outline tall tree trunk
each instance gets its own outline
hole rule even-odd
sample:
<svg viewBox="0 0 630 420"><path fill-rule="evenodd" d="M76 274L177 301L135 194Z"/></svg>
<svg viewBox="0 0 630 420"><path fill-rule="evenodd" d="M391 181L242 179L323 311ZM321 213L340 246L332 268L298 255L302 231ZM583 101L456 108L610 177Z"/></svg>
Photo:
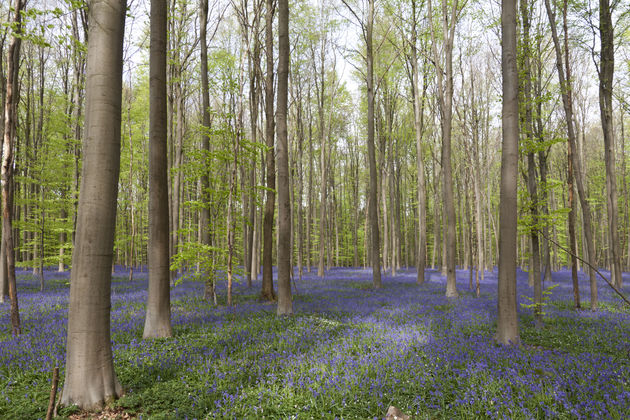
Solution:
<svg viewBox="0 0 630 420"><path fill-rule="evenodd" d="M611 255L611 271L613 283L620 289L623 284L621 266L621 252L618 229L618 206L617 187L615 169L615 152L613 126L613 102L614 52L614 28L612 22L612 9L609 0L599 0L599 14L600 22L599 27L601 44L599 74L599 102L604 141L604 149L606 173L606 181L609 239Z"/></svg>
<svg viewBox="0 0 630 420"><path fill-rule="evenodd" d="M175 147L173 160L174 176L171 193L172 205L171 213L172 223L172 247L171 251L173 255L179 252L180 234L180 230L182 227L182 220L181 215L183 208L182 203L183 193L182 189L183 161L184 121L185 117L184 104L185 104L184 91L181 79L183 75L182 70L183 63L179 63L175 66L176 70L176 80L174 83L174 92L176 107L176 118ZM171 270L170 275L172 282L177 273ZM167 174L171 171L165 170Z"/></svg>
<svg viewBox="0 0 630 420"><path fill-rule="evenodd" d="M6 82L3 63L4 63L4 58L1 54L4 50L4 48L6 37L9 31L5 29L0 40L0 107L0 129L2 132L4 139L6 99ZM9 298L9 289L5 242L4 235L4 229L0 241L0 303L5 303L5 298Z"/></svg>
<svg viewBox="0 0 630 420"><path fill-rule="evenodd" d="M288 84L290 49L289 42L289 7L288 0L278 0L278 28L279 46L277 106L278 150L277 158L278 162L278 225L279 235L278 258L278 296L277 315L288 315L293 313L291 290L291 210L291 205L289 193L290 182L289 177L289 158L287 121L288 101Z"/></svg>
<svg viewBox="0 0 630 420"><path fill-rule="evenodd" d="M274 139L275 135L274 112L274 82L273 53L273 26L274 4L274 0L266 0L266 25L265 30L266 66L265 93L266 143L267 147L266 158L266 198L263 227L263 270L262 291L261 296L264 300L271 301L275 300L275 293L273 287L273 263L272 259L274 212L275 206L275 190L276 186L275 173Z"/></svg>
<svg viewBox="0 0 630 420"><path fill-rule="evenodd" d="M475 263L477 268L475 276L475 287L477 298L480 294L480 276L483 281L485 270L485 245L482 210L481 202L482 198L480 185L481 181L481 162L480 139L482 135L479 119L484 117L479 115L480 111L477 106L475 91L474 76L471 79L471 95L473 103L472 109L473 127L472 140L473 138L473 167L472 171L473 177L473 188L474 206L475 206L473 219L475 220L476 230L476 245L477 259Z"/></svg>
<svg viewBox="0 0 630 420"><path fill-rule="evenodd" d="M76 404L79 408L89 410L101 407L105 402L122 394L122 388L115 376L111 346L110 325L112 255L116 216L116 207L120 161L121 99L122 83L122 57L126 0L93 0L89 8L89 36L87 72L84 162L78 209L77 232L71 275L66 362L66 376L61 403L65 405Z"/></svg>
<svg viewBox="0 0 630 420"><path fill-rule="evenodd" d="M414 122L417 160L416 167L416 172L418 188L418 202L417 209L418 213L417 264L417 284L422 284L424 281L424 274L426 267L427 242L426 233L426 192L425 171L423 157L423 144L422 137L424 129L424 111L425 97L427 86L427 81L426 72L423 78L423 88L421 93L419 85L419 76L417 46L416 11L416 1L412 0L412 53L411 59L412 75L412 85L414 116Z"/></svg>
<svg viewBox="0 0 630 420"><path fill-rule="evenodd" d="M17 128L18 82L22 26L21 12L25 5L25 0L14 0L14 15L13 22L15 31L10 40L7 56L7 72L6 93L4 107L4 126L2 152L2 166L1 170L2 188L2 218L3 222L2 231L2 239L5 249L8 290L11 303L11 318L12 334L16 336L21 334L21 330L15 272L15 257L13 235L13 190L14 159L13 151Z"/></svg>
<svg viewBox="0 0 630 420"><path fill-rule="evenodd" d="M455 29L457 21L458 0L452 1L450 16L448 12L448 0L442 0L442 27L444 59L444 68L439 64L436 72L437 78L439 106L441 114L442 152L441 162L443 177L443 199L445 219L445 249L447 282L446 297L457 297L455 269L456 247L456 225L451 156L452 116L452 104L454 88L452 55ZM431 32L433 43L435 63L441 63L441 58L437 51L436 37L432 26ZM432 19L432 1L428 1L429 15Z"/></svg>
<svg viewBox="0 0 630 420"><path fill-rule="evenodd" d="M201 61L200 65L201 81L202 103L202 124L203 126L201 147L203 155L203 161L207 161L210 150L210 141L209 134L211 122L210 117L210 103L208 77L207 34L208 14L208 0L200 0L200 57ZM208 170L207 165L203 165L203 171L200 178L201 186L201 190L200 199L202 203L200 214L200 234L201 244L205 246L210 246L210 206L208 194L210 186ZM209 289L209 296L213 292ZM211 273L205 273L207 277Z"/></svg>
<svg viewBox="0 0 630 420"><path fill-rule="evenodd" d="M535 150L533 123L533 108L530 58L531 54L530 41L530 8L525 0L520 0L520 6L522 26L522 76L523 105L525 109L524 122L524 130L527 153L527 185L530 201L530 209L533 225L530 229L531 251L532 265L528 268L533 275L534 297L534 315L538 324L542 324L542 286L540 272L540 257L538 227L539 222L538 211L538 184L536 171Z"/></svg>
<svg viewBox="0 0 630 420"><path fill-rule="evenodd" d="M327 34L323 29L319 49L319 69L317 66L315 55L315 49L313 48L312 55L315 77L315 84L317 103L318 121L319 125L318 129L320 140L320 175L321 173L320 185L319 253L317 274L319 278L324 276L324 260L327 249L327 213L328 199L327 195L328 189L328 175L327 171L328 167L327 157L328 155L325 116L325 95L326 91L325 62L325 57L327 42Z"/></svg>
<svg viewBox="0 0 630 420"><path fill-rule="evenodd" d="M80 176L79 162L81 161L82 120L83 102L84 97L83 86L85 82L85 68L86 62L83 50L78 44L81 39L79 25L79 16L81 17L84 33L83 39L87 42L88 36L86 25L87 20L86 11L75 9L72 14L72 29L73 35L76 40L73 44L73 54L74 58L73 75L74 82L73 103L74 108L73 123L74 144L73 149L74 154L73 177L72 189L73 207L72 244L74 250L76 235L76 228L78 213L78 203Z"/></svg>
<svg viewBox="0 0 630 420"><path fill-rule="evenodd" d="M563 25L565 40L564 39L565 59L562 58L562 51L557 33L555 14L552 10L549 0L545 0L545 5L551 29L556 59L556 64L561 90L566 122L569 147L571 151L570 157L573 168L583 216L584 232L587 244L588 253L587 258L591 266L595 266L595 252L593 242L593 231L591 221L591 213L582 178L582 173L580 161L577 155L576 138L574 123L572 97L571 76L570 67L568 63L569 54L568 49L567 6L567 0L563 1ZM591 297L591 310L596 310L598 305L597 286L594 269L589 268L590 287Z"/></svg>
<svg viewBox="0 0 630 420"><path fill-rule="evenodd" d="M304 185L303 168L303 151L304 133L302 107L302 101L301 90L297 96L297 113L296 117L297 129L297 135L298 139L297 144L297 174L298 178L297 183L297 196L295 200L297 204L297 261L298 277L301 283L303 272L303 263L304 257L303 253L304 243L304 228L303 223L304 219L303 200ZM296 89L302 89L299 85Z"/></svg>
<svg viewBox="0 0 630 420"><path fill-rule="evenodd" d="M520 338L517 309L516 294L516 251L517 229L517 197L518 151L519 132L517 51L516 34L517 30L516 19L516 0L502 0L501 17L502 73L503 77L502 86L503 95L502 114L502 132L503 136L501 166L500 197L500 221L498 293L498 319L495 340L502 345L520 345Z"/></svg>
<svg viewBox="0 0 630 420"><path fill-rule="evenodd" d="M133 152L132 129L131 118L131 93L128 98L127 109L127 124L129 139L129 151L130 155L129 168L129 178L130 210L130 239L129 258L128 262L129 268L129 273L128 280L133 281L135 242L135 232L136 228L135 223L135 209L133 197L133 190L134 176L133 165L134 161ZM62 260L62 255L60 255L60 271L63 271ZM130 82L129 89L131 89L132 85Z"/></svg>
<svg viewBox="0 0 630 420"><path fill-rule="evenodd" d="M375 151L374 126L374 96L373 41L374 5L374 0L368 0L368 12L367 23L365 28L366 42L367 86L367 138L369 170L369 197L368 210L370 223L371 241L371 257L373 280L373 284L376 289L381 288L382 284L381 280L380 243L380 239L378 221L378 182Z"/></svg>
<svg viewBox="0 0 630 420"><path fill-rule="evenodd" d="M260 55L259 28L260 22L259 15L262 3L258 0L254 3L256 9L252 34L253 49L252 54L249 59L249 78L250 90L249 94L250 116L250 127L252 143L257 143L258 135L258 120L260 89L258 65L260 61ZM253 153L249 175L250 192L249 215L249 222L250 226L247 237L249 254L246 259L247 269L251 276L247 279L248 287L251 287L253 280L257 279L258 274L256 261L258 260L258 253L255 239L256 235L256 215L257 203L255 190L256 182L256 157Z"/></svg>
<svg viewBox="0 0 630 420"><path fill-rule="evenodd" d="M309 144L309 154L308 152L309 160L308 193L307 201L308 199L308 211L306 217L306 242L307 240L306 249L306 258L307 272L311 273L311 258L312 238L311 238L313 214L313 168L314 164L313 157L314 153L313 148L312 123L312 114L309 106L308 110L309 120L309 132L308 136ZM309 88L307 94L307 103L311 104L311 90Z"/></svg>
<svg viewBox="0 0 630 420"><path fill-rule="evenodd" d="M574 198L574 170L572 158L572 150L571 145L568 145L568 171L567 178L568 200L568 207L570 211L568 215L569 245L571 253L571 274L574 298L574 304L576 309L580 309L581 306L579 289L577 259L577 248L575 228L577 207Z"/></svg>
<svg viewBox="0 0 630 420"><path fill-rule="evenodd" d="M166 70L167 0L151 0L150 78L149 177L149 243L148 247L149 271L149 288L143 338L159 338L172 336L170 300L169 236L167 159Z"/></svg>
<svg viewBox="0 0 630 420"><path fill-rule="evenodd" d="M4 303L6 298L10 298L9 289L8 274L8 270L6 258L6 249L4 235L2 237L0 244L0 303Z"/></svg>

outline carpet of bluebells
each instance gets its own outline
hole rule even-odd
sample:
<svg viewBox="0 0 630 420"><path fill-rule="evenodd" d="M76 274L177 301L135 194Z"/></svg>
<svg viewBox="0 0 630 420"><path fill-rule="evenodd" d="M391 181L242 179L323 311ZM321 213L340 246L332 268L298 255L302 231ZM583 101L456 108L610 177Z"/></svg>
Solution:
<svg viewBox="0 0 630 420"><path fill-rule="evenodd" d="M468 288L468 271L458 271L459 299L445 299L445 277L428 269L425 285L415 285L415 270L402 270L395 276L384 276L382 290L372 290L370 269L331 269L322 280L311 273L294 282L294 317L276 318L275 305L258 301L259 281L249 290L244 283L235 285L235 307L213 307L203 300L203 284L199 280L185 279L172 289L172 320L175 334L173 339L142 341L142 336L148 275L136 272L132 283L122 267L112 275L112 335L116 372L127 393L113 408L138 418L321 419L381 418L391 404L417 419L488 418L514 419L563 418L623 419L630 417L630 312L602 281L600 287L601 311L574 311L569 271L554 273L545 305L545 325L536 329L529 305L533 292L527 285L527 273L518 272L518 293L521 334L524 345L518 348L496 346L492 340L496 325L496 272L486 272L479 299ZM9 303L0 306L0 419L44 418L53 367L60 366L63 380L68 296L68 273L45 272L46 290L41 294L37 278L26 272L18 272L18 285L24 334L16 339L10 336ZM582 296L588 297L587 277L580 274ZM73 408L64 408L59 414L69 417ZM630 276L625 276L625 290L630 289ZM222 284L218 290L221 299L226 291Z"/></svg>

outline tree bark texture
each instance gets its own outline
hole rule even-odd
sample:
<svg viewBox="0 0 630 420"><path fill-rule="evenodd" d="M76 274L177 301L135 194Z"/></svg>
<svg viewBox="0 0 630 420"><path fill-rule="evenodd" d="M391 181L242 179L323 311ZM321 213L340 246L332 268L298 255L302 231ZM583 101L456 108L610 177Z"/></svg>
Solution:
<svg viewBox="0 0 630 420"><path fill-rule="evenodd" d="M534 297L534 312L537 323L542 323L542 284L540 272L540 257L538 227L539 222L538 201L538 184L536 171L535 150L533 123L533 106L530 55L531 57L530 38L530 8L525 0L520 0L520 6L522 30L522 92L524 112L524 136L526 140L527 158L527 186L530 202L530 209L533 225L530 229L531 251L532 265L528 268L533 275Z"/></svg>
<svg viewBox="0 0 630 420"><path fill-rule="evenodd" d="M442 14L442 24L444 68L441 63L441 57L438 53L435 32L431 30L433 46L433 54L436 65L439 107L441 115L442 152L441 161L443 180L443 203L445 219L444 266L447 278L446 297L457 297L455 269L456 260L456 224L451 157L452 123L452 103L454 90L452 54L455 28L457 21L458 0L452 1L450 15L448 11L448 0L442 0L441 4ZM432 1L428 2L430 18L433 18Z"/></svg>
<svg viewBox="0 0 630 420"><path fill-rule="evenodd" d="M570 157L582 211L584 233L587 245L588 259L590 265L595 266L595 252L593 242L593 230L591 220L592 220L590 208L582 178L582 173L580 160L577 155L576 138L573 113L571 77L570 67L567 61L569 57L567 34L568 33L566 16L567 4L566 0L563 3L563 23L565 35L565 58L562 57L562 51L557 32L555 14L551 8L549 0L545 0L545 5L550 25L556 58L556 66L562 93L563 106L565 114L569 147L571 150ZM593 269L589 269L591 301L591 310L596 310L598 305L598 299L596 277Z"/></svg>
<svg viewBox="0 0 630 420"><path fill-rule="evenodd" d="M122 54L126 0L94 0L89 3L89 34L86 93L86 110L83 170L79 201L76 240L71 274L65 380L62 401L64 405L75 404L81 408L89 410L99 408L107 401L121 396L122 390L114 372L110 332L111 274L120 160L121 102L122 80Z"/></svg>
<svg viewBox="0 0 630 420"><path fill-rule="evenodd" d="M369 171L369 194L368 211L369 215L371 243L370 244L372 269L373 273L373 287L378 288L382 287L381 276L381 271L380 240L378 218L378 181L376 164L374 130L374 95L373 42L374 0L369 0L368 5L368 16L365 31L366 38L367 84L367 100L368 104L367 113L367 140Z"/></svg>
<svg viewBox="0 0 630 420"><path fill-rule="evenodd" d="M276 300L273 285L273 231L276 187L274 138L275 134L274 111L274 76L273 53L273 30L274 0L267 0L265 39L266 56L265 105L266 130L265 132L267 149L266 154L266 199L263 224L263 268L262 291L261 296L263 300L270 301Z"/></svg>
<svg viewBox="0 0 630 420"><path fill-rule="evenodd" d="M615 169L615 153L613 123L613 95L614 59L614 28L612 22L612 8L608 0L599 0L599 12L600 22L599 27L601 44L599 74L599 102L604 141L604 152L606 172L606 181L608 221L611 262L611 272L613 282L619 289L623 286L621 264L621 252L618 228L618 199Z"/></svg>
<svg viewBox="0 0 630 420"><path fill-rule="evenodd" d="M166 68L167 0L151 0L150 80L149 166L149 242L148 246L149 280L147 308L143 338L159 338L172 336L170 301L169 232L167 159Z"/></svg>
<svg viewBox="0 0 630 420"><path fill-rule="evenodd" d="M2 189L2 238L5 255L6 282L8 287L8 292L11 303L10 313L12 334L16 336L21 334L21 330L15 271L15 261L13 223L13 193L14 157L13 152L17 121L18 87L18 73L19 69L22 25L21 12L25 6L25 0L14 0L14 16L13 20L15 32L11 37L7 55L7 72L6 93L4 107L4 128L2 150L2 165L1 169Z"/></svg>
<svg viewBox="0 0 630 420"><path fill-rule="evenodd" d="M517 53L516 34L517 30L516 21L516 0L502 0L501 19L502 60L501 58L503 80L502 85L503 96L502 113L502 132L503 136L502 147L500 192L499 251L498 297L498 319L495 340L501 345L520 345L520 338L517 309L516 292L516 261L517 223L517 190L519 130Z"/></svg>
<svg viewBox="0 0 630 420"><path fill-rule="evenodd" d="M202 147L203 159L207 159L210 151L210 144L209 133L211 121L210 120L210 103L208 79L207 34L208 12L208 0L201 0L200 9L200 53L201 63L200 67L201 79L202 103L202 122L203 128L201 149ZM210 186L208 173L208 169L204 168L200 178L201 184L201 198L202 204L200 214L201 245L210 245L210 232L209 228L210 218L210 213L208 193Z"/></svg>
<svg viewBox="0 0 630 420"><path fill-rule="evenodd" d="M288 99L288 82L290 53L289 38L289 7L288 0L278 0L278 30L279 46L277 106L278 151L277 155L278 165L278 221L279 237L277 254L278 262L278 294L277 315L289 315L293 313L291 290L291 203L290 199L288 134L287 123Z"/></svg>
<svg viewBox="0 0 630 420"><path fill-rule="evenodd" d="M423 142L422 137L424 129L424 101L425 89L421 92L419 85L419 76L417 46L416 11L416 1L412 0L412 55L411 59L412 73L412 87L414 111L414 122L417 158L417 164L416 168L418 188L418 238L416 263L417 267L417 284L422 284L424 281L424 274L426 266L427 243L426 208L426 192L425 171L423 157Z"/></svg>

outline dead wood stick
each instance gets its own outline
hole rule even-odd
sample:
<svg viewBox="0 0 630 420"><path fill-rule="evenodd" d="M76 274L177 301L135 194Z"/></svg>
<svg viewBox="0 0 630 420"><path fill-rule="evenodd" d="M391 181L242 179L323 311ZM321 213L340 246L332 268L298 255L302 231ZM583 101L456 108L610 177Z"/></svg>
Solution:
<svg viewBox="0 0 630 420"><path fill-rule="evenodd" d="M588 262L576 255L572 253L572 252L548 237L541 232L538 232L549 241L557 246L564 251L578 259L595 271L609 286L630 306L630 300L614 285L596 268Z"/></svg>
<svg viewBox="0 0 630 420"><path fill-rule="evenodd" d="M52 385L51 388L48 406L46 417L46 420L51 420L53 416L53 410L55 407L55 401L57 392L59 375L59 368L55 367L53 371Z"/></svg>

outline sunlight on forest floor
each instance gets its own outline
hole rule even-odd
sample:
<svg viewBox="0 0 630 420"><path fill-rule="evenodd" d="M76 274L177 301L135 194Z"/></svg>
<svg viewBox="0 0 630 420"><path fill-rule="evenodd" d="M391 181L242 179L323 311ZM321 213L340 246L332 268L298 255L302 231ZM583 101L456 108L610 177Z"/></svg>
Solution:
<svg viewBox="0 0 630 420"><path fill-rule="evenodd" d="M112 288L112 336L116 371L126 391L113 410L141 418L253 418L382 418L390 404L417 418L627 418L630 412L630 312L612 292L600 282L601 311L573 311L570 272L565 270L553 274L554 287L545 306L545 326L535 330L531 310L520 306L522 348L505 348L493 344L496 313L496 272L486 272L479 299L468 288L468 271L458 270L459 299L444 298L445 278L434 270L427 270L425 285L415 285L415 270L400 270L396 276L384 275L382 290L371 289L371 270L341 268L329 270L323 280L307 273L294 289L294 317L276 318L275 306L259 302L260 279L251 290L243 284L235 285L235 307L224 307L225 285L219 284L220 306L216 309L203 300L203 283L185 280L172 289L172 321L176 337L168 340L142 341L147 274L135 271L133 283L128 281L126 269L114 272ZM0 307L0 418L44 418L53 366L64 367L69 273L45 272L46 292L39 293L39 280L27 272L18 272L18 286L24 335L10 338L9 303ZM518 272L518 303L527 305L534 292L527 287L527 273ZM580 273L581 294L588 296L588 278ZM624 274L625 290L630 289L630 274ZM60 414L67 416L74 411L66 408Z"/></svg>

